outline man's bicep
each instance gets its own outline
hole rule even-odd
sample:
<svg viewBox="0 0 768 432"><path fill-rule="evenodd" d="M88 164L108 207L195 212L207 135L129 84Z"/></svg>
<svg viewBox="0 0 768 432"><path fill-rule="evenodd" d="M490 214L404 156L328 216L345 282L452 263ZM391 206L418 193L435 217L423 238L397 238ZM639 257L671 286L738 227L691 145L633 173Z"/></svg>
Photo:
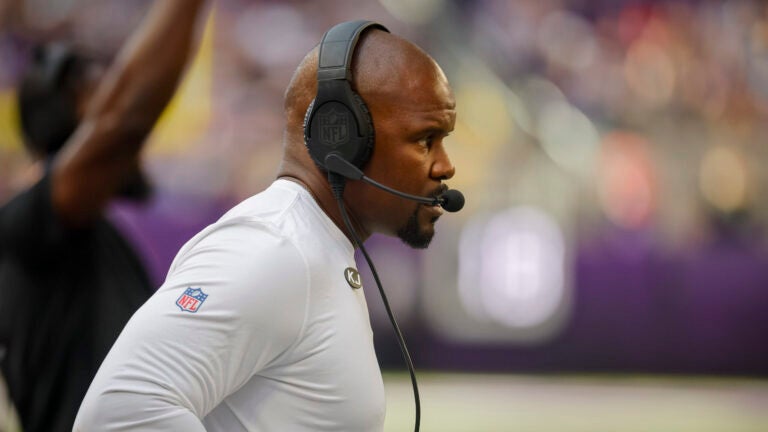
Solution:
<svg viewBox="0 0 768 432"><path fill-rule="evenodd" d="M169 431L178 430L194 418L199 424L204 412L205 389L201 378L205 373L205 365L200 361L206 352L203 342L196 356L191 355L193 340L190 336L194 331L187 333L182 322L172 317L155 314L153 304L158 299L153 297L135 313L113 346L96 375L80 408L76 425L86 430L136 430Z"/></svg>

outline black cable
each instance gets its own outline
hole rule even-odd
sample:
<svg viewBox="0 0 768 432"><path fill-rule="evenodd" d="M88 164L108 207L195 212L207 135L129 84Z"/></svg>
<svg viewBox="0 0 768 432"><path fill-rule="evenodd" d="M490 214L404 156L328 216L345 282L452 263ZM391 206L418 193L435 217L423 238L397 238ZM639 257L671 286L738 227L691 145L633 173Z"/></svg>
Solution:
<svg viewBox="0 0 768 432"><path fill-rule="evenodd" d="M388 316L395 332L402 356L408 368L411 380L413 390L415 405L415 421L414 432L418 432L420 427L420 401L417 381L414 368L411 357L406 346L402 333L395 319L376 269L362 242L358 236L351 223L342 198L345 182L345 180L339 176L329 172L329 180L340 211L345 224L355 242L362 252L367 263L373 275Z"/></svg>

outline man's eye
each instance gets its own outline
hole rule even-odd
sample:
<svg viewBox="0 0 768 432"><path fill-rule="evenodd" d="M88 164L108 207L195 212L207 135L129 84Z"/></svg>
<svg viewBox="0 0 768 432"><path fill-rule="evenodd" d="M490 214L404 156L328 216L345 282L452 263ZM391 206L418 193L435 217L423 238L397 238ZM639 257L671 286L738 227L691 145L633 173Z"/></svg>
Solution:
<svg viewBox="0 0 768 432"><path fill-rule="evenodd" d="M431 136L427 137L425 137L419 140L419 144L427 148L430 148L432 145L433 141L433 137Z"/></svg>

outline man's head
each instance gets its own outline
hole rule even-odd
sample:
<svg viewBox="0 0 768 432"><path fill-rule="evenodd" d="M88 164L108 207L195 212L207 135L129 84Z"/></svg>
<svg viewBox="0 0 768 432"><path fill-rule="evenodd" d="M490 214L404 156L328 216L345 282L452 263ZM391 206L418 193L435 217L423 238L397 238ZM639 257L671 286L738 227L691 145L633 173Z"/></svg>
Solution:
<svg viewBox="0 0 768 432"><path fill-rule="evenodd" d="M395 189L415 195L436 196L446 187L441 182L452 177L454 170L443 145L443 140L453 129L455 122L455 104L452 92L440 67L422 50L404 39L377 29L369 29L362 34L354 54L352 64L352 87L361 97L370 111L375 131L374 147L370 159L362 168L367 176ZM360 182L347 183L344 199L355 221L369 234L375 232L397 236L412 247L426 247L434 234L434 223L442 213L442 208L419 204L396 197ZM316 49L307 55L297 70L287 91L285 104L287 119L284 167L288 164L298 165L307 172L299 178L307 183L317 183L326 176L312 161L303 143L303 122L308 106L317 93L317 70L318 54Z"/></svg>
<svg viewBox="0 0 768 432"><path fill-rule="evenodd" d="M21 125L24 136L24 142L28 150L35 158L46 159L56 154L63 146L75 130L83 114L85 105L97 78L93 72L94 62L76 52L68 45L60 43L39 46L34 49L30 64L21 80L18 93L18 99Z"/></svg>
<svg viewBox="0 0 768 432"><path fill-rule="evenodd" d="M98 84L104 74L105 64L95 58L86 55L65 43L49 43L34 48L29 66L21 78L17 96L22 130L24 137L23 141L29 153L37 160L49 161L61 150L77 128L85 114L86 108L93 95ZM126 180L118 195L125 198L140 201L147 199L151 193L151 188L141 169L138 167Z"/></svg>

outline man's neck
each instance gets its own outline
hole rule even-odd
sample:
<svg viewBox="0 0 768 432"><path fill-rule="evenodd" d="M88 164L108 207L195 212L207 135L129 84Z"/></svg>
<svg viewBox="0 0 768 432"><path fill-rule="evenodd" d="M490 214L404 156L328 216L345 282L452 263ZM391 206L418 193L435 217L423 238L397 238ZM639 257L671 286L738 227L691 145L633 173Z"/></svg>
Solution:
<svg viewBox="0 0 768 432"><path fill-rule="evenodd" d="M327 183L324 182L321 186L312 187L312 182L291 174L283 170L278 176L278 179L288 180L298 184L308 191L320 208L342 232L355 247L355 241L352 237L347 227L341 214L341 210ZM371 234L363 229L354 214L345 203L345 207L351 223L361 241L365 241Z"/></svg>

